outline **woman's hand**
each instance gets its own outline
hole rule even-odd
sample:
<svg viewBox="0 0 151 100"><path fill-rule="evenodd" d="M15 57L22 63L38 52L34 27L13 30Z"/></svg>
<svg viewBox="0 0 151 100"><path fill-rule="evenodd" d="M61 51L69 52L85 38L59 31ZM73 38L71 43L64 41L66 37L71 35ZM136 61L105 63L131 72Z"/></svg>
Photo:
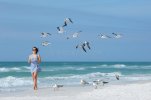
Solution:
<svg viewBox="0 0 151 100"><path fill-rule="evenodd" d="M39 54L38 57L38 63L41 63L41 58Z"/></svg>
<svg viewBox="0 0 151 100"><path fill-rule="evenodd" d="M28 59L28 63L31 63L31 60L29 55Z"/></svg>

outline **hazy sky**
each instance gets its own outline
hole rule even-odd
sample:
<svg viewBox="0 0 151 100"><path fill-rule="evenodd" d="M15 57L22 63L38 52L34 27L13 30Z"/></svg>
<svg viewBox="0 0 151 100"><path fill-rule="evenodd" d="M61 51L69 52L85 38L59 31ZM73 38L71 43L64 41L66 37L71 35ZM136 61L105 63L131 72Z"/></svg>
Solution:
<svg viewBox="0 0 151 100"><path fill-rule="evenodd" d="M150 61L151 59L151 24L151 0L0 0L0 61L26 61L29 54L31 54L31 50L33 46L37 46L40 50L40 54L43 61ZM66 27L66 33L62 34L57 34L56 26L63 24L63 19L69 16L75 23ZM99 33L112 34L110 33L115 32L123 34L123 38L119 39L110 39L102 40L97 37ZM77 51L74 47L78 44L84 41L89 41L92 49L86 53L79 49ZM78 39L66 40L66 37L79 30L83 31ZM44 39L40 38L40 32L48 32L53 33L51 37ZM47 47L41 46L41 42L46 40L53 43Z"/></svg>

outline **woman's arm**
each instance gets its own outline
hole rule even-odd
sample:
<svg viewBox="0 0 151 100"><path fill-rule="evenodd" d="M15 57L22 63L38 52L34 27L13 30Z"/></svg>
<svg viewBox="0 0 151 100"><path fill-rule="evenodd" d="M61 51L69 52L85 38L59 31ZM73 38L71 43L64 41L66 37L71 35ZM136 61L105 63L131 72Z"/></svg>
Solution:
<svg viewBox="0 0 151 100"><path fill-rule="evenodd" d="M39 54L38 57L38 63L41 63L41 58Z"/></svg>
<svg viewBox="0 0 151 100"><path fill-rule="evenodd" d="M28 59L28 63L31 63L31 60L29 55Z"/></svg>

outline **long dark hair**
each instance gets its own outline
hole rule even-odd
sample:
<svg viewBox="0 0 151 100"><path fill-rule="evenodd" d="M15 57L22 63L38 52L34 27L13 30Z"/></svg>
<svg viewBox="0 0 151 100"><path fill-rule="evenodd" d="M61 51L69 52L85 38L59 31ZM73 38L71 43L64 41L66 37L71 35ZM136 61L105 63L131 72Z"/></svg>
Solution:
<svg viewBox="0 0 151 100"><path fill-rule="evenodd" d="M35 49L36 50L36 54L37 54L39 50L38 49L37 47L33 47L32 50Z"/></svg>

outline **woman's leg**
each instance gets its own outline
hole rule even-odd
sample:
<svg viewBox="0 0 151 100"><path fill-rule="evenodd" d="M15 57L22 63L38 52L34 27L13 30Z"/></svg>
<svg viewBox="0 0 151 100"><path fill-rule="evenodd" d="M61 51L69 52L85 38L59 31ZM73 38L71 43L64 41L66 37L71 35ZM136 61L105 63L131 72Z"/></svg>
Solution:
<svg viewBox="0 0 151 100"><path fill-rule="evenodd" d="M32 74L33 84L33 88L35 91L35 81L34 72Z"/></svg>
<svg viewBox="0 0 151 100"><path fill-rule="evenodd" d="M38 73L36 72L34 72L34 89L37 90L37 79Z"/></svg>

